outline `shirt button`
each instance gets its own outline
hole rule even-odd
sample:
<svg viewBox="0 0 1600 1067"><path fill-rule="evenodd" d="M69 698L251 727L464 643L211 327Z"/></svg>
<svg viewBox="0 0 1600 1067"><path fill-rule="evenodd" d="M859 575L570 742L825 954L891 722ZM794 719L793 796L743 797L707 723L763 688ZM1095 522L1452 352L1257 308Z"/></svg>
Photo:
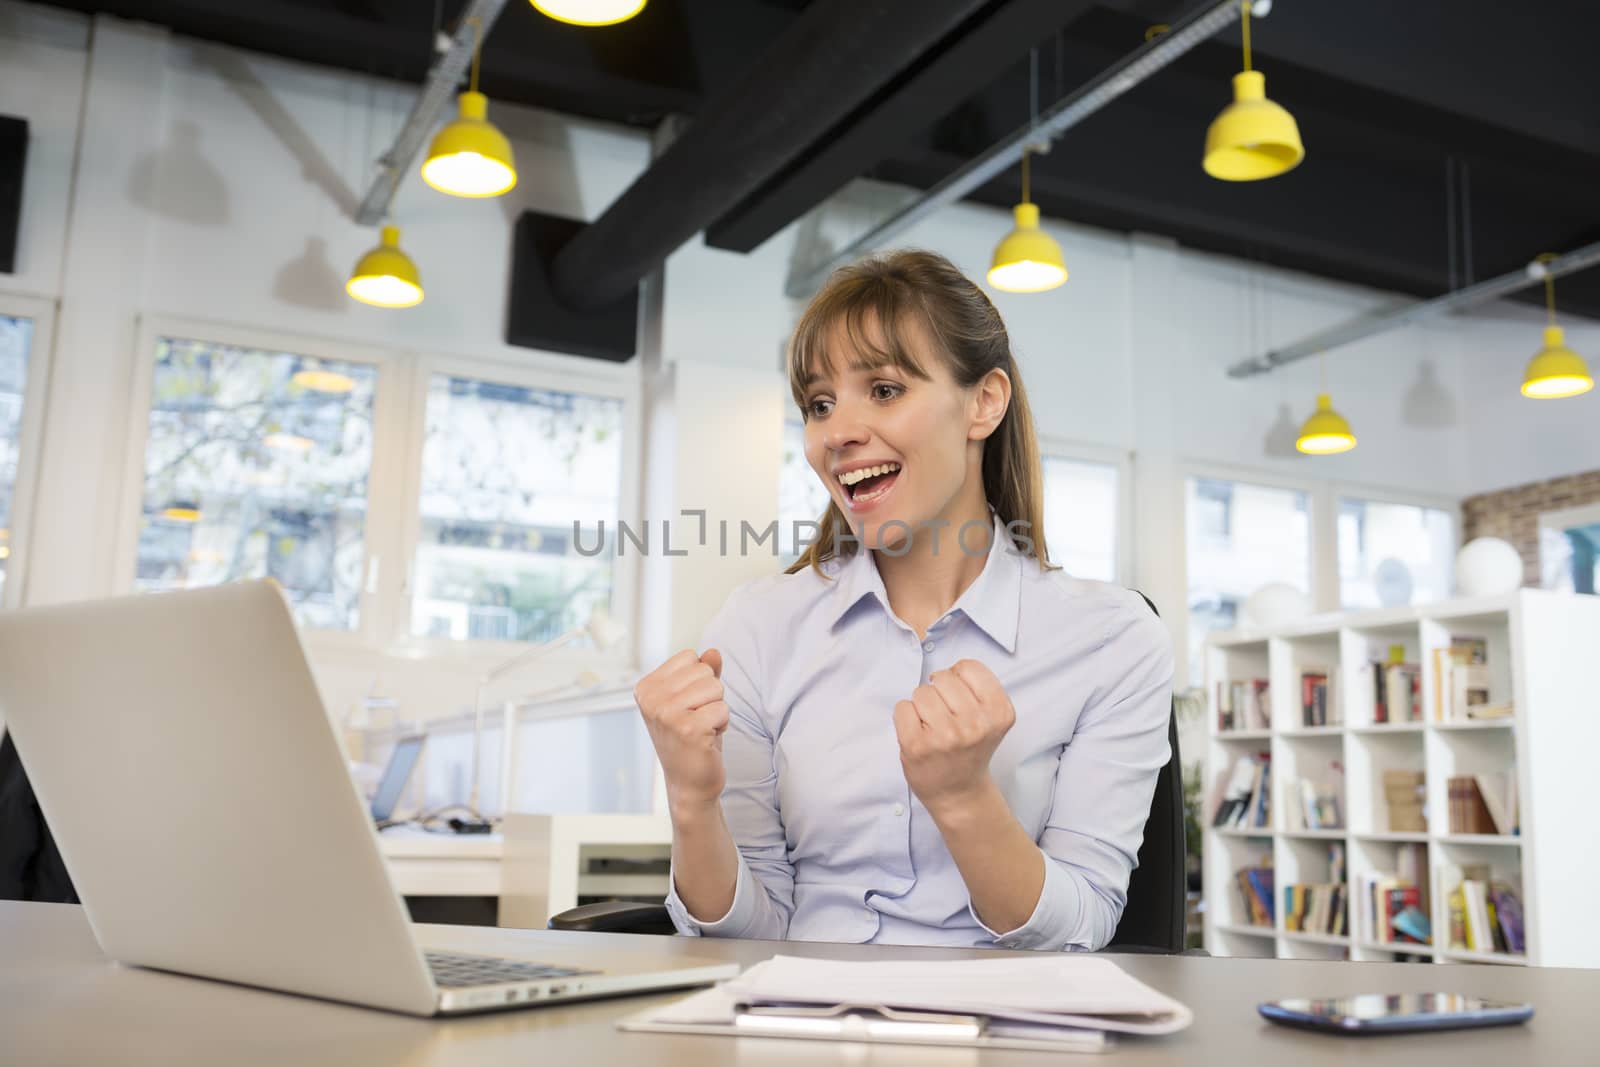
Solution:
<svg viewBox="0 0 1600 1067"><path fill-rule="evenodd" d="M932 652L935 648L934 642L930 641L925 641L922 646L923 650L926 652Z"/></svg>
<svg viewBox="0 0 1600 1067"><path fill-rule="evenodd" d="M904 804L897 802L892 807L892 812L895 817L903 816L905 812L905 808Z"/></svg>

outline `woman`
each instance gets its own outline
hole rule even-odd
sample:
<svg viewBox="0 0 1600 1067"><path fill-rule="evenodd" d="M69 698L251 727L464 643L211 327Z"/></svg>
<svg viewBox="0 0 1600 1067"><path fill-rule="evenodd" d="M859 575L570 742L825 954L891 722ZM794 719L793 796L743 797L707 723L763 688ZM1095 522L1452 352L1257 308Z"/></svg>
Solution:
<svg viewBox="0 0 1600 1067"><path fill-rule="evenodd" d="M664 771L674 836L670 914L685 935L1092 950L1107 944L1119 919L1159 768L1167 762L1172 657L1166 631L1139 596L1116 586L1073 579L1044 558L1040 461L1030 412L1004 326L986 295L941 256L902 251L839 270L812 302L795 331L789 359L791 389L805 418L805 456L832 497L818 539L789 571L738 587L704 634L704 653L682 650L640 681L634 692Z"/></svg>

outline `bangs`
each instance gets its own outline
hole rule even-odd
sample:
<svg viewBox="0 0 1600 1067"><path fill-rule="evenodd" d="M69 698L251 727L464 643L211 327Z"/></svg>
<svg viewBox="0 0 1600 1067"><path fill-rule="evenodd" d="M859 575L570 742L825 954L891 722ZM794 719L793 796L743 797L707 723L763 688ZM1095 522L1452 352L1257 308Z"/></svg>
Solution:
<svg viewBox="0 0 1600 1067"><path fill-rule="evenodd" d="M925 322L926 317L895 279L850 274L847 267L812 301L795 330L789 349L788 369L792 398L804 417L806 393L817 380L824 380L836 374L841 360L847 369L861 372L890 365L911 376L926 380L931 377L907 343L907 324L914 319ZM925 335L933 339L932 323L925 323Z"/></svg>

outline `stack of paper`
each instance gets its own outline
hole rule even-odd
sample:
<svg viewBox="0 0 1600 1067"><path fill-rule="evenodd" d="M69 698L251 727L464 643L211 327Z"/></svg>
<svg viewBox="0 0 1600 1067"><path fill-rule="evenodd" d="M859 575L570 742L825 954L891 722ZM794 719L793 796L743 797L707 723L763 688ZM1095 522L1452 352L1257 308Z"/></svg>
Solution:
<svg viewBox="0 0 1600 1067"><path fill-rule="evenodd" d="M623 1029L702 1033L748 1033L737 1021L746 1008L776 1013L791 1005L797 1015L814 1017L820 1008L876 1013L891 1017L907 1012L980 1017L980 1033L969 1041L946 1038L863 1037L864 1030L805 1033L800 1026L790 1036L964 1044L981 1046L1093 1051L1105 1047L1107 1033L1166 1034L1183 1029L1193 1020L1189 1008L1131 977L1109 960L1085 955L1051 953L1019 958L986 958L961 960L841 961L779 956L751 968L740 977L676 1003L623 1021Z"/></svg>

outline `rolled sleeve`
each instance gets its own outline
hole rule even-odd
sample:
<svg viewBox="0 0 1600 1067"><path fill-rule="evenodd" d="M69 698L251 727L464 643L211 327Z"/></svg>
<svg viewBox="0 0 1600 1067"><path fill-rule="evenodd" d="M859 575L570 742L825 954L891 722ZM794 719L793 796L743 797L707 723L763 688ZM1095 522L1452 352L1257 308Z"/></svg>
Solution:
<svg viewBox="0 0 1600 1067"><path fill-rule="evenodd" d="M1104 666L1106 683L1096 688L1086 704L1060 759L1050 812L1038 843L1047 861L1044 885L1032 917L1019 929L994 935L1002 947L1099 950L1111 941L1125 906L1128 882L1141 845L1158 774L1170 758L1168 739L1174 658L1165 625L1136 597L1125 611L1119 612L1097 654Z"/></svg>
<svg viewBox="0 0 1600 1067"><path fill-rule="evenodd" d="M738 862L735 895L727 912L714 922L700 922L690 914L676 891L675 863L669 892L665 902L668 912L678 932L686 936L760 937L759 931L770 924L759 905L758 896L762 895L754 885L754 878L741 854Z"/></svg>
<svg viewBox="0 0 1600 1067"><path fill-rule="evenodd" d="M676 856L666 905L676 928L685 935L781 939L786 937L793 910L794 874L778 804L778 787L773 738L764 724L756 678L760 677L759 650L752 636L754 606L747 586L737 589L704 632L699 651L717 647L722 657L721 678L730 715L722 746L726 780L721 799L722 814L739 853L734 900L726 915L712 923L693 919L676 892Z"/></svg>
<svg viewBox="0 0 1600 1067"><path fill-rule="evenodd" d="M969 911L973 918L994 940L997 946L1003 948L1060 950L1086 947L1071 943L1076 932L1081 928L1083 921L1085 887L1055 859L1040 849L1044 862L1045 876L1040 896L1033 912L1023 925L1006 932L996 932L983 921L969 901Z"/></svg>

